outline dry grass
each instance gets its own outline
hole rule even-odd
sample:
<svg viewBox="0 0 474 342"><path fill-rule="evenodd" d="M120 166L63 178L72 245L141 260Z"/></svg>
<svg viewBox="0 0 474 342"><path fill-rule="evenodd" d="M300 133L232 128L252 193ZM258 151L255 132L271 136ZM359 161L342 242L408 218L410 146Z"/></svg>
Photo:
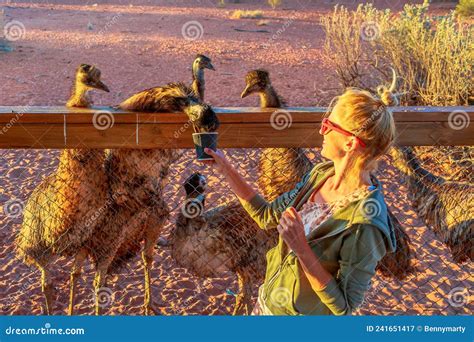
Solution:
<svg viewBox="0 0 474 342"><path fill-rule="evenodd" d="M472 82L474 60L472 27L457 19L454 12L444 16L435 17L427 15L429 5L427 1L421 5L406 5L401 13L396 15L387 10L378 10L369 4L359 6L355 12L342 7L336 7L332 15L322 17L322 24L326 33L325 50L326 60L334 69L338 76L342 89L353 85L374 92L382 80L390 80L389 67L395 68L398 76L398 92L403 94L400 98L400 105L418 105L441 106L472 105L474 101ZM471 145L463 148L457 147L416 148L426 162L430 160L444 167L433 171L448 179L472 182L472 157L474 149Z"/></svg>
<svg viewBox="0 0 474 342"><path fill-rule="evenodd" d="M251 10L253 11L247 10L237 10L233 12L232 13L230 18L233 19L259 19L263 18L263 12L259 10Z"/></svg>
<svg viewBox="0 0 474 342"><path fill-rule="evenodd" d="M406 94L401 98L401 105L435 105L444 106L469 104L473 100L472 85L472 65L474 64L472 28L457 21L453 12L443 17L430 17L427 13L429 5L427 1L422 5L407 5L397 17L388 10L377 10L371 5L360 5L356 11L350 11L343 7L336 7L332 15L321 18L326 34L325 53L336 71L343 87L356 86L373 91L380 79L389 79L389 66L394 67L401 78L398 90Z"/></svg>
<svg viewBox="0 0 474 342"><path fill-rule="evenodd" d="M274 9L277 7L281 5L282 1L280 0L269 0L267 1L270 6Z"/></svg>

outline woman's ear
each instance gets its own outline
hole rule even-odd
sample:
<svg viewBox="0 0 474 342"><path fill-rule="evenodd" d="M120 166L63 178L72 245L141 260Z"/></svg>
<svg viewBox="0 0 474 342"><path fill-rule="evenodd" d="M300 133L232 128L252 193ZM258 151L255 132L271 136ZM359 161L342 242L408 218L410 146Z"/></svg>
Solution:
<svg viewBox="0 0 474 342"><path fill-rule="evenodd" d="M357 143L358 144L355 137L348 137L344 145L344 149L346 152L350 152L354 151L357 147Z"/></svg>

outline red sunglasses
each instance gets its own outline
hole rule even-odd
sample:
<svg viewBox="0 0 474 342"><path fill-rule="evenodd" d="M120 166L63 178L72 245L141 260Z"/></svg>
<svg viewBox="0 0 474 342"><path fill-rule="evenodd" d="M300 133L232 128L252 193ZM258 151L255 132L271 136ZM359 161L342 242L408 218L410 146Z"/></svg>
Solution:
<svg viewBox="0 0 474 342"><path fill-rule="evenodd" d="M333 130L342 134L346 136L352 136L356 138L362 148L366 147L366 144L358 137L355 134L343 129L331 121L327 118L323 118L321 125L320 133L321 135L325 135L330 132L329 131Z"/></svg>

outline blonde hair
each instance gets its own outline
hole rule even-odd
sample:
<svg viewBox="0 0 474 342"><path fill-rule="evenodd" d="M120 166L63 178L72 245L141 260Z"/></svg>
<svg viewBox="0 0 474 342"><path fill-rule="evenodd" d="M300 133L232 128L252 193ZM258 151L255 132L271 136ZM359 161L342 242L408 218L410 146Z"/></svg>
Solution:
<svg viewBox="0 0 474 342"><path fill-rule="evenodd" d="M349 88L341 95L334 99L341 110L342 127L351 132L363 141L367 145L362 150L362 155L352 161L349 169L356 173L364 169L371 171L376 170L378 158L386 153L394 143L396 132L393 116L388 106L398 104L396 97L392 92L392 88L378 87L379 97L375 96L367 91L356 88Z"/></svg>

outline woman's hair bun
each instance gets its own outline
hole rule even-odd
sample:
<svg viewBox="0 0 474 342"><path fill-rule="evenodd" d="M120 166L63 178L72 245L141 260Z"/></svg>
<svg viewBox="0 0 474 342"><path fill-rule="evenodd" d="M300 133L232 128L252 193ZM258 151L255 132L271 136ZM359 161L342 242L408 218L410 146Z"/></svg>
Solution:
<svg viewBox="0 0 474 342"><path fill-rule="evenodd" d="M377 89L381 102L386 106L397 106L399 103L397 96L388 89L385 87L380 87Z"/></svg>

